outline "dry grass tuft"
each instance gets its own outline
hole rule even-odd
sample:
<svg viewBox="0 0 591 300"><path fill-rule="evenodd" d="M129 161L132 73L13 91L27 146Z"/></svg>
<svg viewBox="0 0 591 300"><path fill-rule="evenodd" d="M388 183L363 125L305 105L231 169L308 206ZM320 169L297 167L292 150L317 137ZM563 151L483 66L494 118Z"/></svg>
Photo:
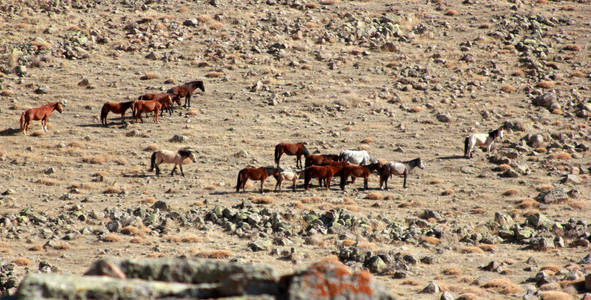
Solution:
<svg viewBox="0 0 591 300"><path fill-rule="evenodd" d="M475 300L479 298L480 297L476 294L472 293L463 293L465 294L461 294L456 300Z"/></svg>
<svg viewBox="0 0 591 300"><path fill-rule="evenodd" d="M305 7L311 9L315 9L319 7L319 5L317 3L313 2L309 2L305 4Z"/></svg>
<svg viewBox="0 0 591 300"><path fill-rule="evenodd" d="M43 249L43 245L37 244L38 245L33 245L27 249L30 251L39 251Z"/></svg>
<svg viewBox="0 0 591 300"><path fill-rule="evenodd" d="M481 249L486 252L494 252L496 248L496 246L492 244L482 244L478 246Z"/></svg>
<svg viewBox="0 0 591 300"><path fill-rule="evenodd" d="M77 147L81 147L85 144L81 141L73 141L71 142L66 146L74 148Z"/></svg>
<svg viewBox="0 0 591 300"><path fill-rule="evenodd" d="M548 184L541 184L536 187L536 189L538 192L549 191L553 189L554 187L552 185Z"/></svg>
<svg viewBox="0 0 591 300"><path fill-rule="evenodd" d="M502 193L503 196L514 196L518 194L520 192L517 189L513 188L507 190Z"/></svg>
<svg viewBox="0 0 591 300"><path fill-rule="evenodd" d="M168 235L164 236L164 240L165 239L169 242L171 242L194 243L202 241L202 238L194 234L190 233L183 233L185 234L175 235Z"/></svg>
<svg viewBox="0 0 591 300"><path fill-rule="evenodd" d="M212 250L208 251L201 251L194 254L195 257L203 258L216 259L225 259L230 257L232 253L230 250Z"/></svg>
<svg viewBox="0 0 591 300"><path fill-rule="evenodd" d="M440 179L434 178L436 179L431 179L429 182L429 184L435 185L436 184L440 184L442 181Z"/></svg>
<svg viewBox="0 0 591 300"><path fill-rule="evenodd" d="M520 286L512 282L510 279L506 278L498 278L490 281L484 284L482 287L487 288L492 288L497 290L501 293L507 295L513 294L520 293L522 290Z"/></svg>
<svg viewBox="0 0 591 300"><path fill-rule="evenodd" d="M382 200L383 198L383 194L379 192L370 192L366 197L367 199L374 200Z"/></svg>
<svg viewBox="0 0 591 300"><path fill-rule="evenodd" d="M442 271L443 274L451 276L452 275L460 275L464 272L462 270L457 267L448 267Z"/></svg>
<svg viewBox="0 0 591 300"><path fill-rule="evenodd" d="M27 258L15 258L12 262L18 266L27 266L31 264L31 261Z"/></svg>
<svg viewBox="0 0 591 300"><path fill-rule="evenodd" d="M102 240L105 242L117 242L121 241L121 237L120 236L116 234L111 233L106 235L105 235Z"/></svg>
<svg viewBox="0 0 591 300"><path fill-rule="evenodd" d="M450 9L446 11L445 14L445 15L450 16L454 16L458 14L458 12L457 11L453 9Z"/></svg>
<svg viewBox="0 0 591 300"><path fill-rule="evenodd" d="M53 178L46 177L42 177L36 181L36 183L43 184L49 186L55 186L61 184L61 181L58 180Z"/></svg>
<svg viewBox="0 0 591 300"><path fill-rule="evenodd" d="M140 80L148 80L157 79L158 77L158 75L154 73L150 72L146 73L140 77Z"/></svg>
<svg viewBox="0 0 591 300"><path fill-rule="evenodd" d="M223 72L213 71L209 72L204 76L210 78L216 78L221 77L225 74Z"/></svg>
<svg viewBox="0 0 591 300"><path fill-rule="evenodd" d="M515 71L510 75L515 76L523 76L525 73L521 70L517 70Z"/></svg>
<svg viewBox="0 0 591 300"><path fill-rule="evenodd" d="M46 134L46 132L42 130L35 130L31 132L30 135L34 137L41 136Z"/></svg>
<svg viewBox="0 0 591 300"><path fill-rule="evenodd" d="M86 163L95 164L101 164L106 162L110 160L111 159L110 155L104 154L102 155L98 155L86 157L85 157L81 160Z"/></svg>
<svg viewBox="0 0 591 300"><path fill-rule="evenodd" d="M510 85L506 85L501 88L502 91L506 93L511 93L515 92L516 88L514 86Z"/></svg>
<svg viewBox="0 0 591 300"><path fill-rule="evenodd" d="M339 3L339 0L320 0L320 4L325 5L333 5Z"/></svg>
<svg viewBox="0 0 591 300"><path fill-rule="evenodd" d="M342 243L342 246L348 247L354 245L356 242L354 240L344 239L346 240L342 240L341 245Z"/></svg>
<svg viewBox="0 0 591 300"><path fill-rule="evenodd" d="M311 197L307 197L300 199L301 203L308 204L310 204L321 203L323 199L321 197L317 196L313 196Z"/></svg>
<svg viewBox="0 0 591 300"><path fill-rule="evenodd" d="M413 279L408 279L406 280L405 280L400 284L404 285L417 286L421 285L421 282L417 280Z"/></svg>
<svg viewBox="0 0 591 300"><path fill-rule="evenodd" d="M373 142L373 138L369 137L365 138L360 142L364 144L368 144L372 142Z"/></svg>
<svg viewBox="0 0 591 300"><path fill-rule="evenodd" d="M573 51L580 51L581 49L581 47L575 44L569 44L564 47L564 50Z"/></svg>
<svg viewBox="0 0 591 300"><path fill-rule="evenodd" d="M118 194L122 192L122 189L120 187L116 186L112 186L107 188L102 192L105 194Z"/></svg>
<svg viewBox="0 0 591 300"><path fill-rule="evenodd" d="M441 194L443 196L448 196L453 194L453 190L449 189L445 189Z"/></svg>
<svg viewBox="0 0 591 300"><path fill-rule="evenodd" d="M415 106L415 107L410 108L410 112L417 113L422 112L424 109L423 108L419 106Z"/></svg>
<svg viewBox="0 0 591 300"><path fill-rule="evenodd" d="M574 77L585 77L585 74L584 73L579 71L576 71L572 73L571 76Z"/></svg>
<svg viewBox="0 0 591 300"><path fill-rule="evenodd" d="M141 227L131 226L133 225L130 225L126 226L121 229L121 233L124 234L129 235L140 236L150 232L151 231L149 228L142 225Z"/></svg>
<svg viewBox="0 0 591 300"><path fill-rule="evenodd" d="M360 150L364 150L368 151L371 150L371 146L368 144L363 144L359 146L358 149Z"/></svg>
<svg viewBox="0 0 591 300"><path fill-rule="evenodd" d="M516 204L517 208L522 209L528 209L539 206L539 202L531 198L526 198L519 200Z"/></svg>
<svg viewBox="0 0 591 300"><path fill-rule="evenodd" d="M574 298L573 296L567 293L560 291L542 291L538 294L542 300L573 300Z"/></svg>
<svg viewBox="0 0 591 300"><path fill-rule="evenodd" d="M365 250L375 250L376 248L375 244L368 242L362 242L357 244L357 248L359 248Z"/></svg>
<svg viewBox="0 0 591 300"><path fill-rule="evenodd" d="M423 236L422 238L421 236L421 241L428 244L434 245L438 245L440 243L440 239L437 238L432 236Z"/></svg>
<svg viewBox="0 0 591 300"><path fill-rule="evenodd" d="M142 203L147 204L153 204L157 201L156 198L152 197L149 197L145 198L139 201Z"/></svg>
<svg viewBox="0 0 591 300"><path fill-rule="evenodd" d="M587 205L586 202L582 201L569 201L567 204L571 207L575 209L582 209L586 208Z"/></svg>
<svg viewBox="0 0 591 300"><path fill-rule="evenodd" d="M214 19L208 15L201 15L197 17L197 20L202 23L208 23L212 21Z"/></svg>
<svg viewBox="0 0 591 300"><path fill-rule="evenodd" d="M194 116L199 114L200 112L201 111L197 108L192 108L191 111L190 109L188 113L187 111L187 115Z"/></svg>
<svg viewBox="0 0 591 300"><path fill-rule="evenodd" d="M182 7L178 9L179 14L180 13L184 13L188 11L189 9L186 7Z"/></svg>
<svg viewBox="0 0 591 300"><path fill-rule="evenodd" d="M541 81L536 84L536 87L538 87L546 89L550 89L554 87L554 83L549 81Z"/></svg>
<svg viewBox="0 0 591 300"><path fill-rule="evenodd" d="M251 202L255 203L256 204L270 204L274 203L275 199L273 197L269 196L251 196L250 198Z"/></svg>
<svg viewBox="0 0 591 300"><path fill-rule="evenodd" d="M553 159L568 160L572 159L572 157L569 153L563 152L558 152L556 153L551 153L550 156Z"/></svg>
<svg viewBox="0 0 591 300"><path fill-rule="evenodd" d="M547 270L551 271L555 273L561 270L562 269L559 265L551 264L549 265L541 266L540 271L544 271Z"/></svg>
<svg viewBox="0 0 591 300"><path fill-rule="evenodd" d="M462 248L461 247L460 252L464 254L477 253L484 253L484 249L483 251L481 248L474 246L466 246Z"/></svg>

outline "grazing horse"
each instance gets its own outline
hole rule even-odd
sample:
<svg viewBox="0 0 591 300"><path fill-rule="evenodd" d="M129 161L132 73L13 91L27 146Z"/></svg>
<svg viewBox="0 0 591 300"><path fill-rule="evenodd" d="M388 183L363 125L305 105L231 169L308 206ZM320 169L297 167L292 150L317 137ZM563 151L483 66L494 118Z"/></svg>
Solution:
<svg viewBox="0 0 591 300"><path fill-rule="evenodd" d="M487 151L487 155L490 155L490 151L493 143L497 138L503 139L503 131L504 131L503 127L498 128L498 129L491 131L487 134L479 133L472 134L466 137L464 143L464 158L472 158L472 153L475 146L486 147Z"/></svg>
<svg viewBox="0 0 591 300"><path fill-rule="evenodd" d="M46 132L48 131L47 124L49 118L53 111L56 110L61 114L63 110L62 104L59 102L52 102L39 107L33 108L26 110L21 114L20 121L20 129L24 131L24 135L26 136L31 122L33 120L41 120L41 124L44 131Z"/></svg>
<svg viewBox="0 0 591 300"><path fill-rule="evenodd" d="M420 169L424 169L424 166L420 158L417 158L412 160L404 162L388 162L384 164L380 170L380 189L382 189L382 186L385 182L385 189L388 190L387 181L391 175L403 175L404 177L403 188L406 188L406 183L408 174L416 167L419 167Z"/></svg>
<svg viewBox="0 0 591 300"><path fill-rule="evenodd" d="M276 179L278 175L279 177L280 169L272 167L248 168L248 167L239 171L237 178L236 192L239 192L241 187L243 192L245 191L245 186L248 179L261 181L260 193L263 193L263 187L265 180L270 176L274 176Z"/></svg>
<svg viewBox="0 0 591 300"><path fill-rule="evenodd" d="M349 165L342 168L340 186L343 191L345 188L346 182L349 177L353 177L352 183L354 183L356 177L364 177L364 189L367 190L368 188L368 179L372 171L368 168L363 166L353 165Z"/></svg>
<svg viewBox="0 0 591 300"><path fill-rule="evenodd" d="M305 178L304 187L305 185L305 190L308 190L310 181L313 178L317 178L320 180L325 180L325 184L326 190L330 190L330 184L332 177L338 174L344 167L330 166L311 166L306 168L304 172Z"/></svg>
<svg viewBox="0 0 591 300"><path fill-rule="evenodd" d="M102 125L107 126L107 116L109 112L117 113L121 114L121 121L124 122L125 118L125 113L128 109L132 107L132 106L135 101L122 102L118 103L114 102L107 101L109 102L104 103L103 107L102 107L100 116L101 122Z"/></svg>
<svg viewBox="0 0 591 300"><path fill-rule="evenodd" d="M150 94L145 94L138 97L138 100L156 100L160 101L163 105L161 112L161 117L163 114L163 110L168 110L169 114L169 116L171 116L173 112L173 107L172 105L168 105L167 102L166 97L170 97L170 94L166 93L158 93L156 94L152 93L148 93ZM180 107L181 103L180 98L176 98L176 102Z"/></svg>
<svg viewBox="0 0 591 300"><path fill-rule="evenodd" d="M291 180L292 182L292 190L295 191L297 178L298 180L303 173L303 171L298 172L291 170L287 169L285 170L281 170L279 174L275 177L277 181L275 188L275 191L281 191L281 185L284 180Z"/></svg>
<svg viewBox="0 0 591 300"><path fill-rule="evenodd" d="M284 143L277 144L275 147L274 157L277 168L280 168L280 159L283 154L290 155L294 155L297 157L296 162L296 168L301 168L302 166L301 157L303 154L306 159L310 154L309 152L303 143L288 143L282 142Z"/></svg>
<svg viewBox="0 0 591 300"><path fill-rule="evenodd" d="M141 116L141 112L154 112L154 122L157 123L158 121L158 112L165 106L172 106L172 99L170 95L166 95L166 96L156 100L139 100L132 104L132 108L136 113L135 120L137 124L138 117L143 124L143 120Z"/></svg>
<svg viewBox="0 0 591 300"><path fill-rule="evenodd" d="M180 105L180 98L185 96L185 101L184 106L185 108L190 107L190 101L192 93L198 88L205 92L204 84L203 81L197 80L199 81L192 81L172 88L167 91L168 94L172 95L173 99Z"/></svg>
<svg viewBox="0 0 591 300"><path fill-rule="evenodd" d="M338 161L340 160L340 156L336 154L310 154L309 156L305 158L305 167L308 167L312 165L321 165L328 161Z"/></svg>
<svg viewBox="0 0 591 300"><path fill-rule="evenodd" d="M188 157L192 162L196 161L194 150L187 148L182 148L177 151L161 150L153 152L151 158L151 163L149 171L156 170L156 175L159 176L160 174L160 170L159 165L162 163L174 163L174 167L171 172L172 177L176 172L177 165L178 165L182 176L185 176L183 171L182 164Z"/></svg>
<svg viewBox="0 0 591 300"><path fill-rule="evenodd" d="M354 164L363 165L367 165L378 162L379 161L372 156L371 156L368 151L364 150L345 150L340 153L340 159L341 161L345 161Z"/></svg>

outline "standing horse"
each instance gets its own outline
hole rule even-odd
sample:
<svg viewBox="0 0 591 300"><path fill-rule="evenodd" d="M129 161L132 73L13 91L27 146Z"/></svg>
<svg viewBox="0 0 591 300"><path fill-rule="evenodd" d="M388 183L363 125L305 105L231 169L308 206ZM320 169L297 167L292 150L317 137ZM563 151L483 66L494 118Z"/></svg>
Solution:
<svg viewBox="0 0 591 300"><path fill-rule="evenodd" d="M353 177L352 183L354 183L356 177L364 177L364 189L367 190L368 188L368 178L372 172L370 169L363 166L353 165L349 165L344 167L343 168L341 174L341 179L340 184L341 190L345 189L346 182L349 177Z"/></svg>
<svg viewBox="0 0 591 300"><path fill-rule="evenodd" d="M53 111L56 110L61 114L63 110L62 104L59 102L53 102L36 108L32 108L24 111L21 115L20 120L20 129L24 131L24 135L26 136L31 122L33 120L41 120L41 124L44 131L46 132L48 131L47 124L49 118Z"/></svg>
<svg viewBox="0 0 591 300"><path fill-rule="evenodd" d="M487 134L477 133L466 136L464 143L464 158L472 158L472 153L475 146L486 147L487 151L487 156L490 155L490 151L493 143L497 138L503 139L503 127L498 128L498 129L491 131Z"/></svg>
<svg viewBox="0 0 591 300"><path fill-rule="evenodd" d="M168 109L169 115L170 116L171 116L173 112L173 107L172 105L168 105L167 103L166 96L170 97L170 94L166 93L158 93L156 94L152 93L148 93L150 94L145 94L138 97L138 100L157 100L163 104L163 106L161 112L161 116L163 115L163 111ZM180 98L176 98L176 102L180 107L181 103Z"/></svg>
<svg viewBox="0 0 591 300"><path fill-rule="evenodd" d="M326 162L329 161L338 161L340 160L340 156L336 154L310 154L309 156L305 158L305 167L308 167L312 165L321 165Z"/></svg>
<svg viewBox="0 0 591 300"><path fill-rule="evenodd" d="M189 158L192 162L196 161L194 150L187 148L182 148L177 151L161 150L153 152L151 158L151 163L149 171L156 170L156 175L159 176L160 174L160 170L159 165L162 163L173 163L174 167L171 172L171 177L176 173L177 165L178 165L182 176L185 177L183 170L182 165L185 159Z"/></svg>
<svg viewBox="0 0 591 300"><path fill-rule="evenodd" d="M121 121L124 122L125 120L125 113L128 109L132 107L132 106L135 101L122 102L118 103L114 102L107 101L109 102L104 103L103 107L102 107L100 116L101 122L102 125L107 126L107 116L109 112L117 113L121 114Z"/></svg>
<svg viewBox="0 0 591 300"><path fill-rule="evenodd" d="M154 122L157 123L158 121L158 112L165 106L172 106L172 98L168 95L157 100L139 100L132 104L132 108L136 113L135 120L137 124L138 117L143 124L143 120L140 113L147 112L154 112Z"/></svg>
<svg viewBox="0 0 591 300"><path fill-rule="evenodd" d="M391 175L403 175L404 177L403 188L406 188L406 183L408 174L416 167L419 167L420 169L424 169L424 166L420 158L417 158L412 160L404 162L388 162L383 165L380 171L380 189L382 189L382 186L385 182L385 189L388 190L387 181Z"/></svg>
<svg viewBox="0 0 591 300"><path fill-rule="evenodd" d="M378 162L379 161L372 156L371 156L368 151L364 150L345 150L340 153L340 160L348 162L354 164L363 165L367 165Z"/></svg>
<svg viewBox="0 0 591 300"><path fill-rule="evenodd" d="M295 193L296 183L297 179L303 174L303 171L298 172L291 170L287 169L285 170L281 170L279 174L275 177L277 181L275 188L275 191L281 191L281 185L284 180L291 180L292 182L292 189Z"/></svg>
<svg viewBox="0 0 591 300"><path fill-rule="evenodd" d="M274 157L277 168L281 167L280 166L280 159L282 154L291 155L296 155L296 168L302 168L301 157L303 154L306 159L310 154L309 152L303 143L288 143L282 142L284 143L277 144L275 147Z"/></svg>
<svg viewBox="0 0 591 300"><path fill-rule="evenodd" d="M270 176L274 176L276 179L281 170L273 167L249 168L248 167L239 171L237 178L236 192L239 192L241 187L243 192L245 191L245 186L248 179L261 181L260 189L260 193L263 194L263 187L265 180Z"/></svg>
<svg viewBox="0 0 591 300"><path fill-rule="evenodd" d="M184 106L185 108L190 107L190 101L192 94L196 88L198 88L205 92L204 84L203 81L197 80L199 81L192 81L172 88L167 91L168 94L172 95L173 99L179 103L181 97L185 97L185 101Z"/></svg>
<svg viewBox="0 0 591 300"><path fill-rule="evenodd" d="M306 168L304 172L305 178L304 187L305 185L305 190L308 190L310 181L313 178L317 178L320 180L325 180L325 184L326 190L330 190L330 184L332 177L338 174L344 167L330 166L311 166Z"/></svg>

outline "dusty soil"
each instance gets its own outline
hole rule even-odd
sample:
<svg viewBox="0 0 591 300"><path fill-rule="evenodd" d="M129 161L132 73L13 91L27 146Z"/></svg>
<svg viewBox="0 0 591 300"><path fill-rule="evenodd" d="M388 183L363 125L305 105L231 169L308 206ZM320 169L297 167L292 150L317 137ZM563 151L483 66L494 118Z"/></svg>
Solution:
<svg viewBox="0 0 591 300"><path fill-rule="evenodd" d="M363 218L405 221L431 209L443 217L426 221L449 229L451 237L434 246L418 237L405 241L380 239L355 231L348 237L374 252L395 250L416 257L435 256L434 264L417 263L405 271L406 278L396 279L390 274L375 275L402 299L434 299L437 295L418 293L432 280L453 294L482 299L521 298L528 289L537 290L534 282L526 282L546 266L561 270L586 256L589 248L566 245L538 252L521 243L498 242L489 247L462 241L463 233L482 232L498 211L512 216L518 224L539 210L554 221L590 220L589 150L575 146L590 143L589 112L581 106L589 103L590 57L589 18L591 7L586 1L407 1L393 5L385 1L216 1L210 3L186 1L113 1L61 7L32 8L22 3L0 5L0 41L2 45L0 136L0 163L2 224L0 251L4 262L20 262L15 271L17 278L38 270L39 261L48 263L62 273L82 274L92 261L105 256L141 257L193 255L212 250L230 250L229 258L271 264L282 274L340 251L344 239L337 234L326 234L281 248L296 248L297 262L279 260L270 250L253 252L247 245L257 237L240 238L217 225L183 226L171 220L163 231L106 233L110 212L148 208L159 199L177 211L209 211L216 206L229 207L249 201L272 203L252 204L283 214L294 214L293 226L305 226L301 216L311 209L319 213L342 207ZM334 182L330 192L316 187L305 192L300 185L296 191L273 192L274 179L267 180L265 198L256 193L257 184L248 184L247 193L234 193L236 173L245 166L272 166L274 146L280 142L306 142L309 150L335 154L346 149L365 149L381 160L400 161L421 157L427 166L410 174L407 189L402 189L402 178L391 178L389 191L378 191L378 177L372 174L369 191L363 191L361 179L343 193ZM172 86L196 79L204 79L206 91L192 96L192 110L177 108L172 117L165 114L157 125L145 117L143 123L122 124L117 115L109 114L109 127L100 126L98 115L104 101L129 101L144 93L164 91ZM471 132L488 132L509 120L519 120L525 130L506 132L494 153L513 152L512 164L530 168L514 178L503 178L479 148L470 160L462 158L464 137ZM168 175L171 165L162 165L163 175L157 178L147 170L153 149L176 149L188 145L198 150L198 162L184 166L186 177ZM31 124L35 135L24 137L17 127L21 111L63 98L67 101L63 112L51 115L49 132L43 133L37 120ZM518 203L554 187L579 191L560 203L526 206ZM74 210L86 216L85 221L67 220L51 228L17 217L26 208L51 220ZM532 104L535 97L554 90L560 106L548 108ZM526 134L544 134L544 144L534 147L518 143ZM504 265L502 273L479 269L492 260ZM496 278L508 278L516 287L488 284ZM531 37L539 43L523 51L524 40ZM580 183L562 182L567 174L575 174ZM295 166L295 158L284 155L281 164ZM532 25L518 25L529 16L540 21ZM187 137L182 143L168 141L176 134ZM562 287L570 294L583 293L566 284Z"/></svg>

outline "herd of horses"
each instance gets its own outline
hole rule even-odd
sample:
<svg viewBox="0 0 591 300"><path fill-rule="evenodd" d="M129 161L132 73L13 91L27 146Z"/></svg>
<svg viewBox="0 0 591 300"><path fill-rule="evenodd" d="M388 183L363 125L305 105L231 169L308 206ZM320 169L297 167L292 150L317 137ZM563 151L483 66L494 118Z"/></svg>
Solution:
<svg viewBox="0 0 591 300"><path fill-rule="evenodd" d="M364 179L364 189L368 189L368 181L371 174L377 174L380 179L379 189L388 189L388 179L394 175L403 176L403 188L407 188L407 177L414 168L424 169L423 161L419 158L407 161L397 162L390 161L386 162L379 161L364 150L346 150L338 154L311 154L306 148L304 143L280 143L275 146L274 156L275 166L271 167L248 167L239 171L237 179L236 192L244 191L247 180L260 181L260 192L263 193L263 185L268 177L273 176L276 180L275 191L280 191L282 182L288 180L292 182L292 190L295 191L297 179L304 178L304 190L308 190L312 179L317 178L320 186L324 185L325 189L329 191L331 182L334 177L340 177L340 188L344 190L350 177L353 184L356 178L360 177ZM137 100L124 102L105 102L101 110L100 117L102 125L107 126L107 116L109 112L121 114L121 121L125 122L125 114L127 110L131 109L136 122L143 122L141 114L154 112L153 122L158 122L158 114L162 115L164 110L168 110L171 117L174 101L181 107L181 98L185 97L184 108L190 108L190 100L193 92L198 88L205 92L203 81L196 80L171 88L164 93L156 93L140 95ZM188 148L183 148L176 151L160 150L152 153L150 161L150 172L155 170L157 177L160 173L159 165L163 163L170 163L175 165L170 174L175 176L178 165L182 176L184 176L182 164L186 162L195 162L195 150ZM53 111L63 112L63 106L61 102L53 102L42 106L25 110L20 116L20 127L26 137L32 120L41 120L42 130L47 131L47 122ZM488 156L495 140L503 138L504 125L487 133L476 133L466 136L464 140L464 157L470 159L476 146L485 148ZM296 156L296 169L283 168L279 165L283 154ZM302 165L302 155L306 161Z"/></svg>
<svg viewBox="0 0 591 300"><path fill-rule="evenodd" d="M324 186L326 190L330 189L331 180L335 177L340 177L340 188L344 191L350 177L351 183L355 183L355 178L364 178L364 189L368 189L369 176L374 173L380 177L380 189L388 189L387 182L392 175L404 176L403 188L406 188L406 178L415 167L424 168L424 164L420 158L402 162L380 162L365 150L346 150L338 154L310 154L304 143L281 143L276 145L274 154L275 166L271 167L248 167L240 170L237 177L236 192L244 191L247 180L260 181L260 193L264 191L263 186L266 179L271 176L276 179L275 191L280 191L282 182L289 179L292 183L292 190L295 191L297 179L303 178L305 191L309 189L311 180L317 177L319 186ZM280 161L283 154L296 156L296 170L289 168L281 168ZM306 162L302 166L302 155Z"/></svg>

